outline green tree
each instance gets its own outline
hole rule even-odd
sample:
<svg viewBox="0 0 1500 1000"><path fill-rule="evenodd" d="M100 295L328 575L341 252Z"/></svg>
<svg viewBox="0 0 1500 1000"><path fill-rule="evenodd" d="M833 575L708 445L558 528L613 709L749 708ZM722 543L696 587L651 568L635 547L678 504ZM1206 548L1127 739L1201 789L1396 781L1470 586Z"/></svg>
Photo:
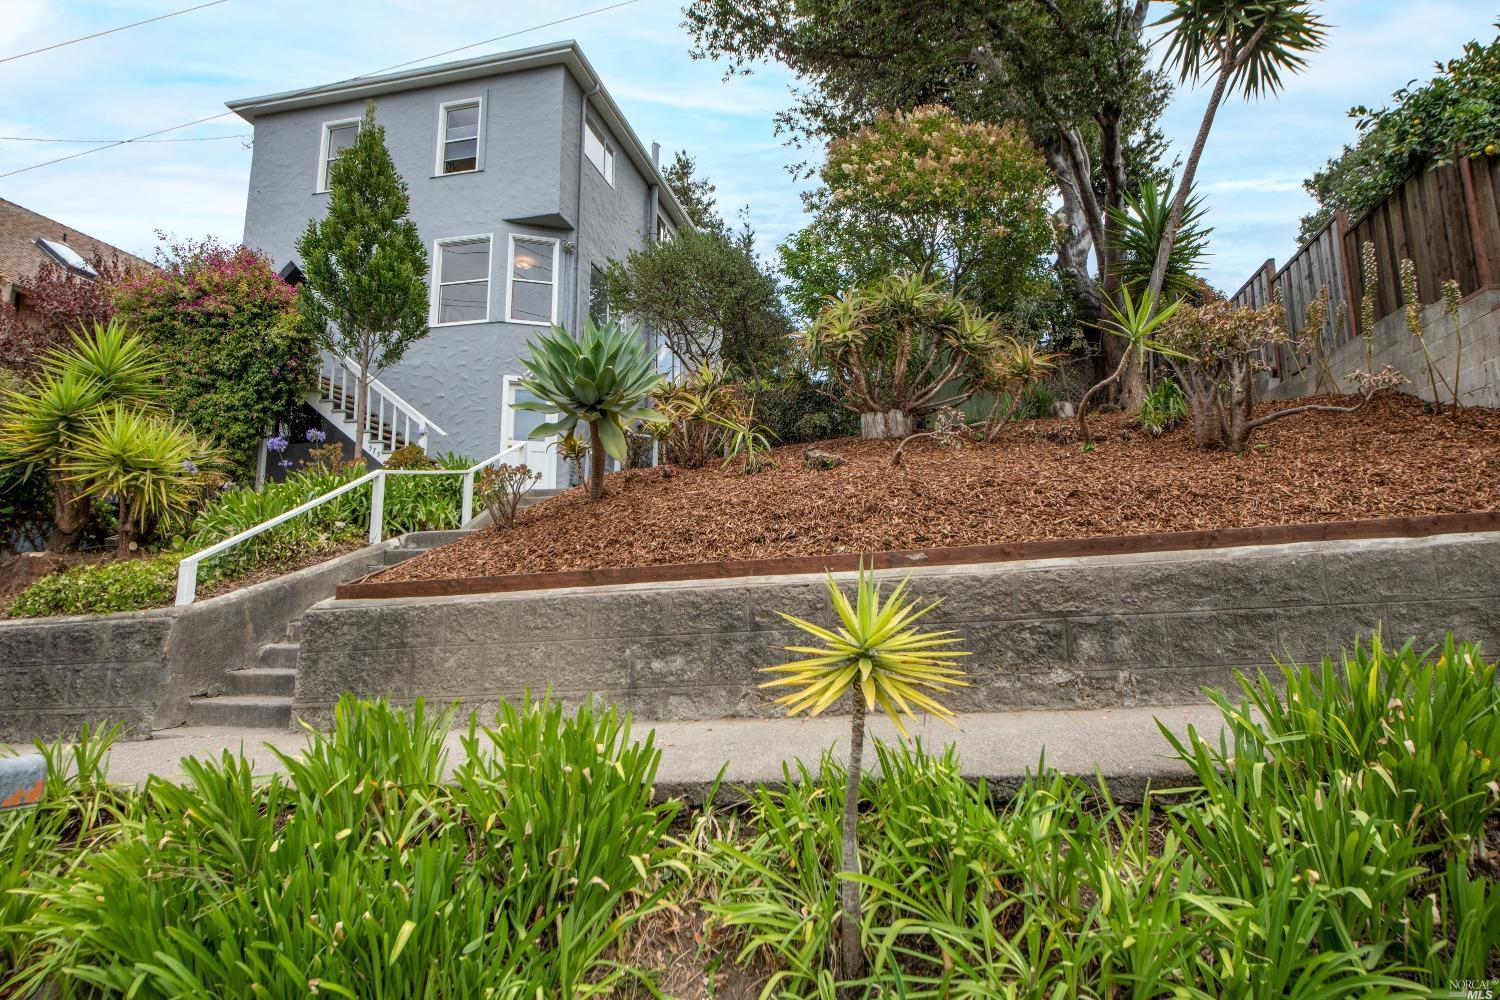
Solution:
<svg viewBox="0 0 1500 1000"><path fill-rule="evenodd" d="M1356 218L1394 192L1413 171L1462 159L1496 155L1500 139L1500 38L1487 43L1467 42L1460 57L1439 64L1439 73L1421 85L1404 87L1394 93L1389 106L1377 109L1359 106L1349 112L1356 119L1360 137L1303 184L1305 189L1318 203L1318 209L1302 219L1299 238L1305 241L1322 229L1338 210Z"/></svg>
<svg viewBox="0 0 1500 1000"><path fill-rule="evenodd" d="M737 240L718 228L683 229L670 239L654 240L609 265L604 277L613 309L629 315L663 337L668 347L690 370L721 362L737 374L754 382L789 356L791 328L775 279L754 256L747 241Z"/></svg>
<svg viewBox="0 0 1500 1000"><path fill-rule="evenodd" d="M368 103L355 142L339 154L330 167L328 212L322 220L312 220L296 245L306 280L299 298L302 314L323 339L328 349L353 359L358 368L356 414L368 414L369 382L381 371L398 362L412 343L428 334L427 252L414 223L410 222L408 193L386 146L383 127L376 123L374 101ZM355 432L355 454L362 457L368 418L361 418Z"/></svg>
<svg viewBox="0 0 1500 1000"><path fill-rule="evenodd" d="M319 365L316 333L299 317L298 291L281 279L266 256L243 246L227 247L211 239L176 243L157 252L157 270L142 272L121 283L114 297L120 319L142 334L169 364L173 375L164 386L164 403L199 436L217 441L228 455L232 477L242 482L252 480L266 430L289 416L313 386Z"/></svg>
<svg viewBox="0 0 1500 1000"><path fill-rule="evenodd" d="M693 0L686 13L697 56L728 59L731 73L745 72L761 60L783 63L803 79L792 106L777 122L796 142L844 137L885 111L941 102L971 122L1021 121L1044 157L1060 193L1058 266L1089 342L1096 347L1095 371L1102 377L1116 348L1097 326L1119 287L1118 258L1112 247L1113 208L1140 182L1161 179L1157 162L1166 146L1156 123L1171 90L1164 76L1151 68L1143 35L1149 0L1000 0L979 4L958 0L875 0L860 4L856 17L841 0Z"/></svg>
<svg viewBox="0 0 1500 1000"><path fill-rule="evenodd" d="M696 160L684 151L678 151L662 174L695 228L709 230L723 230L727 228L725 221L717 211L715 194L717 189L710 179L698 173Z"/></svg>
<svg viewBox="0 0 1500 1000"><path fill-rule="evenodd" d="M825 185L808 199L816 217L804 236L794 237L782 251L783 266L790 280L792 301L809 319L841 291L896 273L923 272L955 294L987 310L1007 310L1049 292L1044 276L1054 241L1046 204L1051 180L1045 162L1025 131L1016 126L964 122L945 106L923 106L908 112L884 113L852 135L831 142L821 176Z"/></svg>

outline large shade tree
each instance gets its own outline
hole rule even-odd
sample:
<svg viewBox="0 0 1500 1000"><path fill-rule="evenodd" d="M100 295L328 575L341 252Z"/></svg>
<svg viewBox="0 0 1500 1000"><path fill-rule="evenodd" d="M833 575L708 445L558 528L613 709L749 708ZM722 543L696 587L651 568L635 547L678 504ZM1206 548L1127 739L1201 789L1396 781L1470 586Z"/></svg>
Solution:
<svg viewBox="0 0 1500 1000"><path fill-rule="evenodd" d="M941 102L969 121L1021 121L1044 157L1059 192L1061 236L1056 265L1075 301L1085 335L1096 347L1096 373L1103 377L1121 352L1098 328L1107 304L1117 300L1120 276L1112 212L1139 183L1161 179L1156 163L1165 145L1155 123L1171 89L1151 67L1143 38L1148 0L998 0L980 5L962 0L870 0L853 18L841 0L695 0L687 9L687 27L695 34L697 55L729 60L731 72L747 72L759 61L781 62L801 77L794 104L779 120L794 140L821 141L847 135L885 111Z"/></svg>

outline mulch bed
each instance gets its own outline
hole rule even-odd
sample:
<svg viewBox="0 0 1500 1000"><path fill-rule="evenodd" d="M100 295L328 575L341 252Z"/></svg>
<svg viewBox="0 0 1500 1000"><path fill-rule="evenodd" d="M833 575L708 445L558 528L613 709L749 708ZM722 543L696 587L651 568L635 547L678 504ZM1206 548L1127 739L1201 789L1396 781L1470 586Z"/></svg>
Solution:
<svg viewBox="0 0 1500 1000"><path fill-rule="evenodd" d="M1134 430L1117 414L1094 418L1096 449L1082 451L1072 421L1042 420L1015 425L996 444L946 449L927 438L907 447L901 467L888 464L895 442L840 439L817 446L847 459L831 471L807 469L799 445L774 451L775 468L748 476L733 468L673 469L669 479L656 469L631 470L607 477L605 500L591 504L580 487L524 509L514 530L479 533L386 570L372 579L387 582L878 551L1500 510L1500 410L1474 409L1434 416L1410 396L1389 396L1353 414L1308 413L1260 428L1245 455L1197 449L1186 426L1158 439Z"/></svg>

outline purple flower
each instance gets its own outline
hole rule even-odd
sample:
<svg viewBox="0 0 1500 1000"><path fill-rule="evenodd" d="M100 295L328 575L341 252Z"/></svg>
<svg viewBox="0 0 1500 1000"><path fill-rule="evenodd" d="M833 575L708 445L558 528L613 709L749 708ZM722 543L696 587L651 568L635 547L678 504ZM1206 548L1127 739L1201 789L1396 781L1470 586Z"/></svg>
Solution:
<svg viewBox="0 0 1500 1000"><path fill-rule="evenodd" d="M318 428L311 428L307 430L305 435L307 442L315 444L322 444L326 439L326 433Z"/></svg>
<svg viewBox="0 0 1500 1000"><path fill-rule="evenodd" d="M424 425L419 425L418 432L416 436L416 440L421 440L427 436L427 433Z"/></svg>
<svg viewBox="0 0 1500 1000"><path fill-rule="evenodd" d="M291 460L285 459L281 459L278 464L282 469L290 468L293 464Z"/></svg>
<svg viewBox="0 0 1500 1000"><path fill-rule="evenodd" d="M268 451L279 454L285 451L289 443L285 437L278 435L267 439L266 446Z"/></svg>
<svg viewBox="0 0 1500 1000"><path fill-rule="evenodd" d="M189 459L184 459L182 463L182 467L185 472L191 473L195 473L199 471L198 465Z"/></svg>

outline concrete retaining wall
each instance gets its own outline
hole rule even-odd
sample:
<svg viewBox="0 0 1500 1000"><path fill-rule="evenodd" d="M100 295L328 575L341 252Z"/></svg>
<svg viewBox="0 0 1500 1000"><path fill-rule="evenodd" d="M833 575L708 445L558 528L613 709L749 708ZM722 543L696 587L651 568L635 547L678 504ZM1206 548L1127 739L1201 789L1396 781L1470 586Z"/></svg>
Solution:
<svg viewBox="0 0 1500 1000"><path fill-rule="evenodd" d="M1463 340L1460 375L1460 399L1464 405L1500 407L1500 288L1479 291L1460 306L1459 317ZM1378 321L1372 342L1375 371L1390 363L1411 381L1401 389L1431 402L1432 394L1421 342L1407 329L1404 310ZM1458 343L1452 320L1447 314L1443 302L1427 305L1422 312L1426 344L1437 372L1451 384L1454 378ZM1365 340L1356 337L1335 348L1327 360L1343 392L1355 391L1347 375L1354 369L1365 369L1368 363ZM1309 366L1268 388L1264 395L1267 399L1290 399L1316 392L1317 366L1309 361ZM1445 405L1452 399L1441 381L1437 386Z"/></svg>
<svg viewBox="0 0 1500 1000"><path fill-rule="evenodd" d="M312 567L188 606L114 615L0 621L0 742L22 742L74 734L82 722L123 722L129 738L145 738L153 730L179 725L185 720L189 696L223 690L225 672L254 664L257 648L284 635L289 622L312 604L331 594L337 585L367 574L381 565L386 546L370 546Z"/></svg>
<svg viewBox="0 0 1500 1000"><path fill-rule="evenodd" d="M959 710L1095 707L1199 702L1201 686L1229 684L1234 668L1267 666L1276 658L1316 658L1380 627L1389 638L1435 642L1448 632L1500 649L1500 532L1412 539L1304 543L1176 553L1067 559L923 570L913 575L916 595L944 602L928 619L959 629L973 655L964 663L973 684L950 700ZM340 693L464 701L478 708L550 686L572 700L599 693L645 719L674 720L775 715L758 668L785 661L781 646L801 640L775 611L828 623L830 614L820 577L795 576L705 584L654 584L481 596L325 601L304 615L295 712L300 719L323 725Z"/></svg>

